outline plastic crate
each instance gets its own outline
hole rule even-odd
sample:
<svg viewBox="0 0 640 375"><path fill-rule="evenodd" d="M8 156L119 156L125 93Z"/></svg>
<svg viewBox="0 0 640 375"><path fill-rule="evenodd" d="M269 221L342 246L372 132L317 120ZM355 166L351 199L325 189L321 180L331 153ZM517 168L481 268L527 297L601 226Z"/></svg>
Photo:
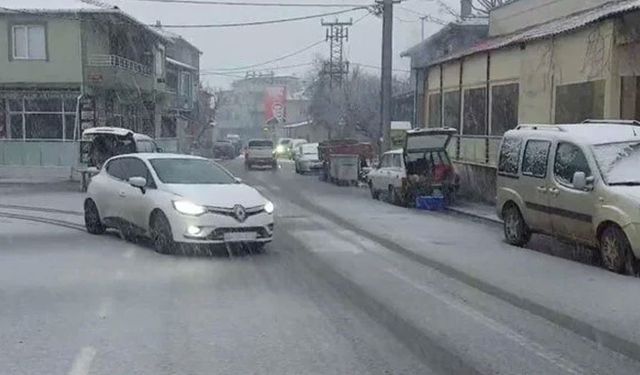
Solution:
<svg viewBox="0 0 640 375"><path fill-rule="evenodd" d="M416 198L416 208L424 210L434 211L438 211L445 210L446 208L444 197L440 196L421 196Z"/></svg>

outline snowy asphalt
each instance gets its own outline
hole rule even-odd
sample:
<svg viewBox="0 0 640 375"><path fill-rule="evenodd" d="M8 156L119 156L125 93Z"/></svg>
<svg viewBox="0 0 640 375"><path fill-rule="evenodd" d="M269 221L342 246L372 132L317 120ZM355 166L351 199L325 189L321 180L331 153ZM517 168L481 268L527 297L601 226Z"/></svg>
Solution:
<svg viewBox="0 0 640 375"><path fill-rule="evenodd" d="M402 209L372 202L364 190L336 188L319 182L315 176L297 176L285 162L279 171L243 171L241 161L231 161L228 168L273 199L277 208L277 235L265 254L236 254L232 257L187 257L158 255L144 244L129 244L114 234L93 237L81 230L82 193L69 192L68 186L0 186L0 374L472 374L639 374L639 363L560 326L408 257L317 209L320 202L345 211L345 220L355 224L353 208L370 206L377 218L387 217L389 229L412 215ZM440 217L449 228L427 245L449 251L459 238L476 235L459 233L470 225L491 236L500 231L496 227L462 218ZM364 211L364 220L375 221L374 215ZM392 239L391 231L380 235ZM480 246L487 238L478 236ZM543 241L537 246L551 246Z"/></svg>

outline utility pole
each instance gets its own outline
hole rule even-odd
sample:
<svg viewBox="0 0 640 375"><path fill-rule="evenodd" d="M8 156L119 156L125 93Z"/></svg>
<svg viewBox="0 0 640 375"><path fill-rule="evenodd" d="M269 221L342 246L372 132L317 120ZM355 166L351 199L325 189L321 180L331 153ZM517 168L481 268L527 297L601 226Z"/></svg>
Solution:
<svg viewBox="0 0 640 375"><path fill-rule="evenodd" d="M392 77L392 57L393 11L393 4L400 2L397 0L377 0L382 3L382 15L383 19L382 42L381 83L381 131L382 137L381 152L391 149L390 129L391 121Z"/></svg>
<svg viewBox="0 0 640 375"><path fill-rule="evenodd" d="M332 22L326 22L321 19L321 24L326 27L326 41L330 41L330 54L329 61L324 66L324 73L330 76L330 88L336 83L340 88L349 71L349 62L344 60L344 41L349 39L349 31L348 26L352 26L352 18L348 21L340 21L336 20Z"/></svg>

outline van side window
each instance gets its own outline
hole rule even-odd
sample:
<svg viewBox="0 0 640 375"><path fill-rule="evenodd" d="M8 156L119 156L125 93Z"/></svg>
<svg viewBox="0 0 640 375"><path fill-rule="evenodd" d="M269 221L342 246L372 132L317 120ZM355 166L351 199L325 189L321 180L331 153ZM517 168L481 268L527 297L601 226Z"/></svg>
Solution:
<svg viewBox="0 0 640 375"><path fill-rule="evenodd" d="M518 167L520 163L520 152L522 148L523 139L517 138L507 138L505 137L502 143L499 160L498 166L498 170L499 174L512 175L517 175L518 171Z"/></svg>
<svg viewBox="0 0 640 375"><path fill-rule="evenodd" d="M548 161L548 156L551 142L538 140L530 140L526 142L522 165L522 174L524 175L542 178L546 177Z"/></svg>
<svg viewBox="0 0 640 375"><path fill-rule="evenodd" d="M393 158L392 167L397 168L401 168L402 166L402 155L400 154L393 154Z"/></svg>
<svg viewBox="0 0 640 375"><path fill-rule="evenodd" d="M572 187L574 173L579 171L584 172L587 177L592 175L587 159L581 149L575 145L568 143L559 143L556 150L554 165L554 175L559 182Z"/></svg>

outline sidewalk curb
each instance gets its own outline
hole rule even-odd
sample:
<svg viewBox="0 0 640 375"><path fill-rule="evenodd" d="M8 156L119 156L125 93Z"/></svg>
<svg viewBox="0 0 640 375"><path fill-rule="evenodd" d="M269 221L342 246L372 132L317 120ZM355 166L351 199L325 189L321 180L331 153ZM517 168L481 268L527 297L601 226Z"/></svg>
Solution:
<svg viewBox="0 0 640 375"><path fill-rule="evenodd" d="M470 212L463 209L458 208L454 206L449 206L451 207L447 207L447 210L456 214L477 219L485 221L490 223L502 225L503 221L496 217L494 218L481 215Z"/></svg>
<svg viewBox="0 0 640 375"><path fill-rule="evenodd" d="M331 211L312 202L296 193L296 200L321 215L360 235L365 236L386 248L419 263L436 270L452 278L513 305L545 319L594 342L640 362L640 343L631 341L599 328L587 321L578 319L566 313L544 305L533 300L525 298L515 293L474 276L441 261L419 254L396 243L389 239L354 224ZM480 219L492 221L485 217L480 217ZM292 193L289 198L293 198Z"/></svg>

